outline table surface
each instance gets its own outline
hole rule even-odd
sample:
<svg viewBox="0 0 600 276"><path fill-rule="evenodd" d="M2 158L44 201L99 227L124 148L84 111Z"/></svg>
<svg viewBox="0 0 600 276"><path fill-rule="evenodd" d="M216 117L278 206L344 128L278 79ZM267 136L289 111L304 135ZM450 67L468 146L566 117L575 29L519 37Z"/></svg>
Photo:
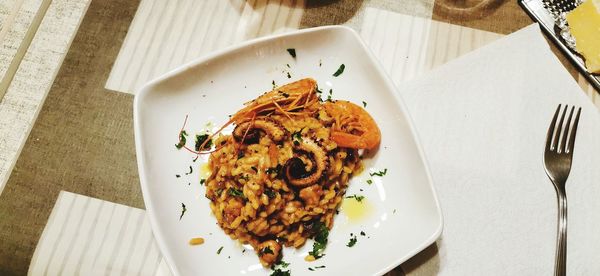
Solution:
<svg viewBox="0 0 600 276"><path fill-rule="evenodd" d="M136 64L125 64L118 58L120 51L125 51L126 36L135 30L136 10L142 17L144 5L175 5L175 1L147 0L92 0L83 18L74 39L18 157L0 197L0 275L21 275L26 274L33 253L59 192L63 190L144 209L138 176L134 144L132 113L133 94L115 90L136 89L134 80L128 87L123 81L115 81L110 73L119 68L125 72ZM269 2L290 3L292 8L296 7L300 9L294 28L303 28L344 23L360 31L367 9L371 8L453 24L498 34L508 34L532 23L530 19L515 1L497 0L482 1L416 0L399 1L393 0L369 0L273 1L249 0L245 3L256 9ZM586 84L573 67L558 53L562 62L585 89ZM600 100L592 89L586 89L596 106L600 106ZM231 5L244 4L244 0L230 0ZM389 275L402 275L398 267ZM257 32L256 36L268 34L269 30ZM164 6L164 13L168 15L170 7ZM147 25L159 29L160 25ZM431 254L427 249L423 254Z"/></svg>

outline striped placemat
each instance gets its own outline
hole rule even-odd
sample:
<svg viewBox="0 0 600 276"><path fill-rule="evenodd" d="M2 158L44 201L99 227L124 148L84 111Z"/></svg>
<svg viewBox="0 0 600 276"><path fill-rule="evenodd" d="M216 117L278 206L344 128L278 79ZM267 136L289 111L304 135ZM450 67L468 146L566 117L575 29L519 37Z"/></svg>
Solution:
<svg viewBox="0 0 600 276"><path fill-rule="evenodd" d="M166 1L160 0L142 0L106 84L107 89L129 93L133 93L148 81L198 57L218 49L222 49L235 43L262 36L298 29L306 0L277 0L247 1L235 0L227 1L215 0L207 1L185 0Z"/></svg>
<svg viewBox="0 0 600 276"><path fill-rule="evenodd" d="M29 275L103 275L107 274L116 275L170 275L170 271L166 265L153 238L149 222L143 210L68 192L61 191L42 234L30 264Z"/></svg>
<svg viewBox="0 0 600 276"><path fill-rule="evenodd" d="M10 13L6 13L0 31L0 193L1 193L35 120L74 37L91 0L57 0L49 1L43 0L15 1L1 1Z"/></svg>

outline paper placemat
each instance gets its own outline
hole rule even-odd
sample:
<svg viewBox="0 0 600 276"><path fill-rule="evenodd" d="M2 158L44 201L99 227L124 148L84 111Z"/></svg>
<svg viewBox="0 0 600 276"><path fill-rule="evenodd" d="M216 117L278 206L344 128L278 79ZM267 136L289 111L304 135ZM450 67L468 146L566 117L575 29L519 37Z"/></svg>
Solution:
<svg viewBox="0 0 600 276"><path fill-rule="evenodd" d="M544 172L543 157L547 130L558 103L583 107L574 153L573 167L567 183L568 211L568 275L595 275L600 273L600 264L596 260L600 253L600 236L596 235L600 227L600 202L596 199L600 191L600 172L595 165L600 163L600 118L597 110L552 52L537 25L531 25L496 42L467 54L442 66L416 81L399 86L416 126L428 160L444 216L444 228L442 236L436 247L402 265L408 275L553 275L557 220L557 200L553 186Z"/></svg>

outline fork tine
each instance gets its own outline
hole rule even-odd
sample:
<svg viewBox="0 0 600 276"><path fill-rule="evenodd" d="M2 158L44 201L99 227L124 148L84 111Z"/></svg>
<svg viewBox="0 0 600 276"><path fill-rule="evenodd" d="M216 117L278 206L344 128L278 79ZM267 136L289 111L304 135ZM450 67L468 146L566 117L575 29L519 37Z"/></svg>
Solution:
<svg viewBox="0 0 600 276"><path fill-rule="evenodd" d="M563 133L563 137L561 141L560 147L559 153L566 153L567 138L568 138L570 126L571 126L571 120L574 112L575 106L572 106L569 116L565 125L565 129Z"/></svg>
<svg viewBox="0 0 600 276"><path fill-rule="evenodd" d="M555 127L558 116L561 106L561 104L559 104L556 110L552 120L549 127L547 135L546 147L546 151L550 151L551 149L552 140L552 136L554 132Z"/></svg>
<svg viewBox="0 0 600 276"><path fill-rule="evenodd" d="M567 153L572 153L574 146L576 136L578 125L579 120L581 111L581 106L578 110L577 114L574 121L569 140L569 144L567 149Z"/></svg>
<svg viewBox="0 0 600 276"><path fill-rule="evenodd" d="M557 125L557 130L556 128L553 144L552 149L558 151L559 139L563 129L563 124L566 111L566 109L569 107L566 104L561 113L562 113L559 123Z"/></svg>

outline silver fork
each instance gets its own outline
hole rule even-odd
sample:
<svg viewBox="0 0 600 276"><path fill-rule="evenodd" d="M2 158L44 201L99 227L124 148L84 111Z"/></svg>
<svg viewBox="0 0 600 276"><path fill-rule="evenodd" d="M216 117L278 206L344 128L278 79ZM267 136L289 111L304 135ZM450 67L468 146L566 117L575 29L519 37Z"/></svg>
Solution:
<svg viewBox="0 0 600 276"><path fill-rule="evenodd" d="M571 108L566 124L563 124L568 108L567 104L561 112L561 105L558 105L555 113L548 130L544 155L544 165L546 173L552 182L556 191L558 199L558 229L554 276L562 276L566 275L567 246L567 201L565 184L570 172L573 156L574 146L581 109L579 107L572 125L571 122L575 108ZM561 114L559 123L556 123L560 113Z"/></svg>

